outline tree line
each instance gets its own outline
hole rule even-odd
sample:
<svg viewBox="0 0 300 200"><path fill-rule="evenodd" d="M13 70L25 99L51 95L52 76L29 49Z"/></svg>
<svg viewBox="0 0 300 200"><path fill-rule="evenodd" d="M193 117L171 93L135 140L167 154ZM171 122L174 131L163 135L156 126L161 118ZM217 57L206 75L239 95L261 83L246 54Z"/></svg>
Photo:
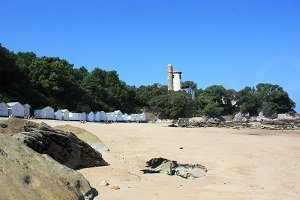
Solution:
<svg viewBox="0 0 300 200"><path fill-rule="evenodd" d="M62 108L82 112L89 112L92 110L102 110L108 112L115 110L120 110L127 113L132 113L144 109L161 114L167 118L175 118L207 115L212 117L224 115L232 115L238 112L245 114L256 115L261 111L267 116L274 116L279 113L294 112L295 104L289 97L288 93L280 86L266 83L260 83L255 87L246 87L240 91L236 91L232 89L226 89L220 85L215 85L202 89L197 89L197 84L192 81L187 81L182 83L183 87L189 87L195 90L196 96L196 100L192 100L190 96L184 91L175 92L167 90L167 86L156 83L152 85L136 87L127 85L124 81L120 80L117 71L106 71L97 67L90 72L84 67L76 68L66 60L58 57L38 57L34 52L21 52L15 53L8 50L0 44L0 100L5 102L14 101L31 104L33 108L36 108L48 105L56 109Z"/></svg>

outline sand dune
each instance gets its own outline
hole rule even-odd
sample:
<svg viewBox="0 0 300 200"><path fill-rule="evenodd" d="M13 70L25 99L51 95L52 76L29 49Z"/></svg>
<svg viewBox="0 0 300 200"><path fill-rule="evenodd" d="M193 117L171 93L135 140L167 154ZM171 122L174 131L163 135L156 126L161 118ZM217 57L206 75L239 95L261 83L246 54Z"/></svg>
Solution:
<svg viewBox="0 0 300 200"><path fill-rule="evenodd" d="M129 199L133 200L146 199L252 199L300 199L300 131L292 131L240 130L213 128L197 128L193 129L181 128L170 128L163 124L107 124L70 122L46 121L49 125L54 126L58 125L69 124L83 128L94 134L106 144L111 151L102 154L104 158L111 166L79 170L99 192L97 199ZM208 170L207 175L199 179L189 180L176 176L170 176L163 174L143 174L140 170L145 168L145 162L154 157L163 157L183 163L198 164L204 165ZM99 184L104 180L108 180L111 186L103 187ZM119 186L121 190L113 190L109 188L113 185Z"/></svg>

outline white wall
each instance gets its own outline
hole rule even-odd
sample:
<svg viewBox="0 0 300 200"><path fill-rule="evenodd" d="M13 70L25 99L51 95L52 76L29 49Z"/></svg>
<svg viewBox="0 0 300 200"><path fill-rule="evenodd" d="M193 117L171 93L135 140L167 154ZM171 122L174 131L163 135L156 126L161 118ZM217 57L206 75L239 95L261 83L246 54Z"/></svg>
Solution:
<svg viewBox="0 0 300 200"><path fill-rule="evenodd" d="M7 118L8 114L8 108L6 104L4 103L0 103L0 116L6 116Z"/></svg>
<svg viewBox="0 0 300 200"><path fill-rule="evenodd" d="M174 80L173 78L174 91L180 91L181 89L181 73L178 73L174 72Z"/></svg>

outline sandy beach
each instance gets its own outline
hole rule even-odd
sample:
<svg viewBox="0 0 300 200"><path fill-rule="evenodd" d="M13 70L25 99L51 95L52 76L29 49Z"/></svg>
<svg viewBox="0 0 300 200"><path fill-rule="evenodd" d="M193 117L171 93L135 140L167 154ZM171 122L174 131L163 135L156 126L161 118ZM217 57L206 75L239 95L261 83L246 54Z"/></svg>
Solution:
<svg viewBox="0 0 300 200"><path fill-rule="evenodd" d="M68 124L88 130L98 137L110 148L110 152L103 153L103 157L111 165L106 167L87 168L79 171L88 179L92 187L96 188L99 194L95 199L129 199L133 200L146 199L246 199L300 199L300 131L274 131L245 129L241 130L214 128L171 128L164 124L128 124L124 123L108 124L90 123L82 124L78 122L50 121L44 121L51 126ZM207 176L194 180L189 180L176 176L170 176L163 174L143 174L140 170L145 169L145 162L156 157L162 157L177 161L181 163L198 164L204 165L208 169ZM103 180L107 180L110 184L107 188L100 185ZM121 190L111 190L110 186L119 186Z"/></svg>

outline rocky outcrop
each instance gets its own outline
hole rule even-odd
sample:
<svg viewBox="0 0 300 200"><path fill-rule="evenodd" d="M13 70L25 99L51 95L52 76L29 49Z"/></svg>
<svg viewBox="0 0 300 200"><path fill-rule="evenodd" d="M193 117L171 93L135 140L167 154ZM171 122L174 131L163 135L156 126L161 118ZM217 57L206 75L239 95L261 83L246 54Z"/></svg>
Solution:
<svg viewBox="0 0 300 200"><path fill-rule="evenodd" d="M16 134L13 137L17 138L29 147L35 151L39 153L48 155L60 163L69 167L73 169L78 169L87 167L102 166L108 165L102 157L101 153L94 149L89 145L83 141L78 138L74 133L61 131L54 129L43 122L36 127L26 127L24 128L31 131L29 131Z"/></svg>
<svg viewBox="0 0 300 200"><path fill-rule="evenodd" d="M109 149L98 137L84 129L69 125L60 125L62 126L58 126L54 127L55 129L62 130L62 131L74 133L77 137L88 144L93 148L100 152L101 153L109 151Z"/></svg>
<svg viewBox="0 0 300 200"><path fill-rule="evenodd" d="M192 118L180 118L177 123L179 128L180 127L194 128L201 127L213 127L224 128L241 129L246 128L257 129L280 130L299 130L300 128L300 121L296 118L284 118L284 120L274 119L265 119L265 117L261 116L262 115L255 117L244 116L240 114L235 115L235 120L230 121L222 120L222 118L208 118L204 117ZM175 124L174 122L173 127L177 127L176 122Z"/></svg>
<svg viewBox="0 0 300 200"><path fill-rule="evenodd" d="M11 200L19 199L38 200L42 199L53 200L59 199L64 200L92 200L96 194L97 196L97 191L91 187L87 180L79 173L65 166L60 164L47 155L42 155L29 148L14 138L0 133L0 199Z"/></svg>

